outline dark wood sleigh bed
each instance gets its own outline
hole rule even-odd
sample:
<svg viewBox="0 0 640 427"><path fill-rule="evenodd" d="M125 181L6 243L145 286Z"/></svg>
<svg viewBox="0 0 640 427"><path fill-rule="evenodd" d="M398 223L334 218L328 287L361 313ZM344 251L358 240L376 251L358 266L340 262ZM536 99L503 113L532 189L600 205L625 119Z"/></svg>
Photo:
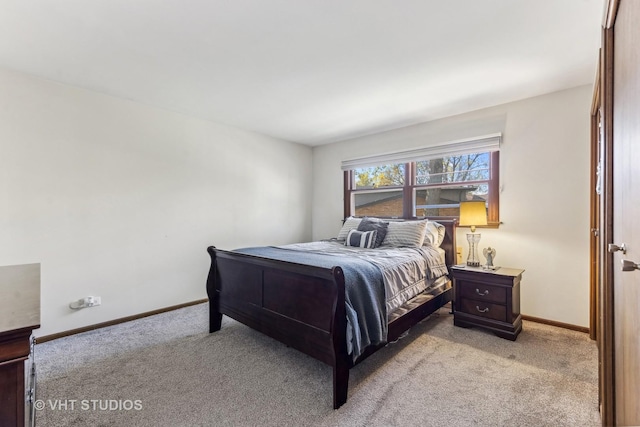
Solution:
<svg viewBox="0 0 640 427"><path fill-rule="evenodd" d="M337 409L346 402L350 368L365 359L387 343L370 346L354 361L347 351L347 322L345 308L345 278L341 267L325 268L272 259L231 251L221 250L211 246L207 250L211 257L211 265L207 281L207 291L209 298L210 332L220 331L222 316L226 315L244 324L333 367L333 407ZM435 295L420 294L389 315L387 342L395 341L407 330L452 300L453 291L450 285ZM446 235L440 247L445 251L446 265L450 266L456 263L455 220L436 220L446 228Z"/></svg>

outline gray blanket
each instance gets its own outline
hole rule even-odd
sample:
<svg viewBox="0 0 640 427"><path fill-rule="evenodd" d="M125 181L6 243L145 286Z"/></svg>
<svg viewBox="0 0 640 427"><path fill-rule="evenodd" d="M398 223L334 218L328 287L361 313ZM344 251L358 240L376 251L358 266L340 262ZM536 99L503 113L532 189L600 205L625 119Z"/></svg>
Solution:
<svg viewBox="0 0 640 427"><path fill-rule="evenodd" d="M347 350L355 360L367 346L386 342L387 336L387 312L385 302L385 289L382 273L377 266L365 260L354 258L338 258L334 255L329 255L272 247L254 247L238 249L236 251L248 254L285 261L327 268L340 266L344 272L347 325Z"/></svg>

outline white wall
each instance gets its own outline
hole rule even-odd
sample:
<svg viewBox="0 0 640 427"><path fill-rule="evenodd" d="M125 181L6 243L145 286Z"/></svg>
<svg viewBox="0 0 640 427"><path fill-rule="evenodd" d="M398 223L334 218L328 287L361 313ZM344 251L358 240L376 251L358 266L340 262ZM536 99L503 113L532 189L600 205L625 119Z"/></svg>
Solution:
<svg viewBox="0 0 640 427"><path fill-rule="evenodd" d="M342 160L503 131L501 158L501 228L482 230L481 247L496 246L498 265L526 268L522 285L522 312L528 315L581 326L588 326L589 107L593 88L587 86L313 149L226 126L0 69L0 265L42 262L42 325L37 337L206 297L205 282L209 261L205 248L212 244L222 248L295 242L335 236L342 220ZM89 295L102 296L103 306L76 311L67 308L70 301ZM466 251L465 229L459 229L458 242Z"/></svg>
<svg viewBox="0 0 640 427"><path fill-rule="evenodd" d="M310 239L311 221L312 149L306 147L135 103L0 69L0 265L42 262L42 328L36 332L37 337L207 297L204 285L210 261L205 249L210 244L229 249L243 246L304 241ZM102 306L76 311L68 309L69 302L88 295L102 296Z"/></svg>
<svg viewBox="0 0 640 427"><path fill-rule="evenodd" d="M503 189L500 195L500 217L503 224L497 229L482 229L480 248L491 246L497 249L495 264L525 269L521 291L521 312L526 315L586 327L589 322L589 148L591 85L576 88L422 124L333 144L314 148L313 219L313 239L336 236L343 214L343 177L340 167L340 161L369 155L419 147L502 131L500 182ZM457 235L458 245L463 247L466 258L468 228L460 228Z"/></svg>

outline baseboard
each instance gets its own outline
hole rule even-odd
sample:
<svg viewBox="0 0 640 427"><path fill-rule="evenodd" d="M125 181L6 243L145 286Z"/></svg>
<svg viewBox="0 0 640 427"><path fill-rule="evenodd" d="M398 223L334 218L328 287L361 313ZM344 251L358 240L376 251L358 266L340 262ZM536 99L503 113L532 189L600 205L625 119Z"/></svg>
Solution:
<svg viewBox="0 0 640 427"><path fill-rule="evenodd" d="M71 330L65 331L36 338L37 343L42 343L56 339L72 335L118 324L158 314L167 312L186 307L208 302L208 298L180 304L121 318L116 319ZM522 315L522 319L525 320L549 325L580 332L589 333L589 328L530 316L526 315Z"/></svg>
<svg viewBox="0 0 640 427"><path fill-rule="evenodd" d="M70 330L35 338L37 343L42 343L56 339L72 335L118 324L158 314L167 312L186 307L208 302L209 300L206 298L203 299L176 305L164 308L141 313L134 315L116 319L71 330Z"/></svg>
<svg viewBox="0 0 640 427"><path fill-rule="evenodd" d="M588 327L584 327L565 323L544 319L525 315L522 315L522 319L525 320L549 325L580 332L589 333L590 331Z"/></svg>

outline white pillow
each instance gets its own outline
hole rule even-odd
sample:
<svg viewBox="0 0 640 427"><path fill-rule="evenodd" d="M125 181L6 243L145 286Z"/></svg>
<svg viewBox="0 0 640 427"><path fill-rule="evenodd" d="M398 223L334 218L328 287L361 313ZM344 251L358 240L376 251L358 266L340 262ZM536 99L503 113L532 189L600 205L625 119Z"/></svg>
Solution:
<svg viewBox="0 0 640 427"><path fill-rule="evenodd" d="M346 246L358 247L363 248L373 248L375 247L377 231L376 230L368 231L359 231L353 228L348 234L345 243Z"/></svg>
<svg viewBox="0 0 640 427"><path fill-rule="evenodd" d="M337 236L337 240L341 241L345 241L349 232L350 231L356 229L361 222L362 218L357 218L350 216L344 222L342 227Z"/></svg>
<svg viewBox="0 0 640 427"><path fill-rule="evenodd" d="M402 247L419 247L423 245L425 237L425 232L427 224L427 221L414 221L398 222L390 221L385 238L381 246Z"/></svg>
<svg viewBox="0 0 640 427"><path fill-rule="evenodd" d="M425 235L424 245L428 245L436 247L440 247L444 239L446 230L444 225L434 221L428 221L426 226Z"/></svg>

